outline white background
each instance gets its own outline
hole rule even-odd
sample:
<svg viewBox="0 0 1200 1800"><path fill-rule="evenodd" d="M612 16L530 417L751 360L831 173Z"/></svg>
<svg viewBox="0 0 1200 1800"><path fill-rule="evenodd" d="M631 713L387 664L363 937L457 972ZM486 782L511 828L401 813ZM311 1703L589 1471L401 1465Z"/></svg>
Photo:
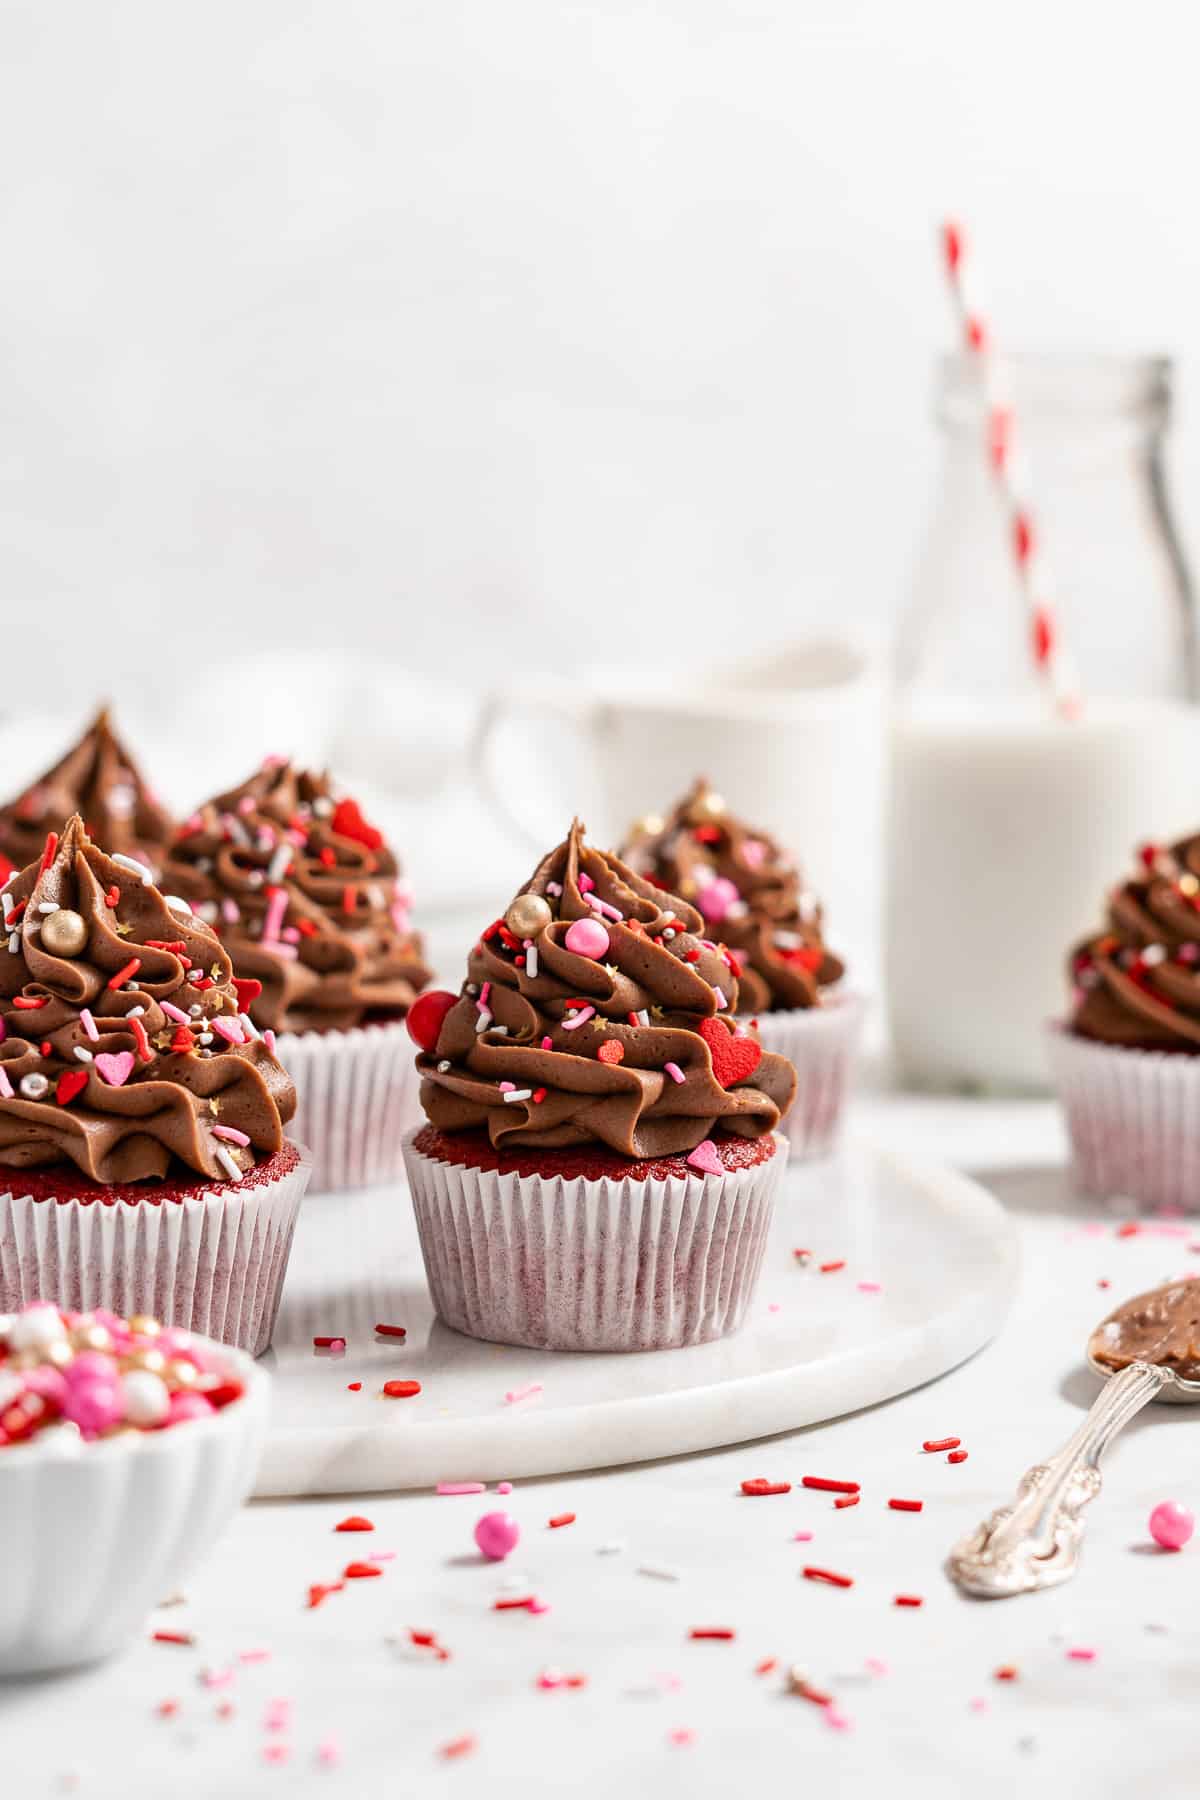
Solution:
<svg viewBox="0 0 1200 1800"><path fill-rule="evenodd" d="M488 677L662 654L667 672L833 620L885 630L902 595L935 477L930 360L951 334L932 235L947 208L970 220L1000 336L1013 345L1167 349L1181 356L1184 398L1200 342L1194 146L1195 24L1183 6L1085 4L763 0L423 0L212 0L200 9L147 0L4 0L0 14L0 582L11 663L0 707L54 694L82 707L102 688L226 700L219 736L255 698L237 688L245 646L362 644L414 667ZM1175 442L1176 500L1187 533L1200 452L1184 413Z"/></svg>

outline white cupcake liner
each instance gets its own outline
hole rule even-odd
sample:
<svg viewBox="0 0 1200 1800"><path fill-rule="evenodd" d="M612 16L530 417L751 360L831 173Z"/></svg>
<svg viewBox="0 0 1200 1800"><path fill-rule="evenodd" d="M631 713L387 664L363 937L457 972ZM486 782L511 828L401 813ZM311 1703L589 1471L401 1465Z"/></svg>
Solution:
<svg viewBox="0 0 1200 1800"><path fill-rule="evenodd" d="M144 1631L147 1614L190 1574L252 1487L266 1425L269 1377L247 1360L232 1360L232 1370L245 1385L245 1394L211 1416L145 1435L119 1437L66 1450L54 1435L0 1453L0 1532L6 1548L6 1576L0 1587L0 1676L24 1675L87 1663L110 1654Z"/></svg>
<svg viewBox="0 0 1200 1800"><path fill-rule="evenodd" d="M339 1031L277 1034L276 1054L294 1081L297 1093L297 1113L288 1128L314 1152L312 1194L369 1186L397 1179L403 1171L403 1135L420 1121L419 1080L415 1064L416 1050L403 1020Z"/></svg>
<svg viewBox="0 0 1200 1800"><path fill-rule="evenodd" d="M779 1127L787 1135L794 1158L809 1160L829 1154L836 1145L847 1095L852 1085L867 1005L865 997L851 992L839 992L819 1007L756 1014L759 1037L764 1050L785 1055L795 1066L798 1078L796 1099Z"/></svg>
<svg viewBox="0 0 1200 1800"><path fill-rule="evenodd" d="M104 1308L122 1316L145 1314L259 1356L268 1346L275 1321L299 1206L311 1173L311 1154L299 1145L299 1160L291 1169L269 1181L206 1187L184 1197L155 1199L152 1186L139 1199L34 1198L16 1186L0 1190L0 1311L13 1311L41 1299L78 1312Z"/></svg>
<svg viewBox="0 0 1200 1800"><path fill-rule="evenodd" d="M1076 1185L1084 1194L1129 1202L1140 1209L1200 1212L1200 1054L1174 1054L1108 1045L1077 1036L1059 1023L1049 1027L1049 1055L1054 1082L1065 1111L1072 1151L1072 1173Z"/></svg>
<svg viewBox="0 0 1200 1800"><path fill-rule="evenodd" d="M776 1192L789 1154L785 1138L775 1133L776 1154L753 1167L711 1175L643 1179L609 1176L596 1178L505 1174L440 1161L415 1148L415 1132L405 1139L405 1159L427 1276L437 1311L445 1323L473 1338L556 1350L631 1351L672 1348L717 1339L740 1326L760 1273Z"/></svg>

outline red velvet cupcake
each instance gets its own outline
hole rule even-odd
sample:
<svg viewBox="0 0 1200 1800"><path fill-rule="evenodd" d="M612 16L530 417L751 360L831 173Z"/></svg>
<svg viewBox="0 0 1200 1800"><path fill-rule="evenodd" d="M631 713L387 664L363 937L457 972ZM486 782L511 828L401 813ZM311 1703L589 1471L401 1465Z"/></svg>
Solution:
<svg viewBox="0 0 1200 1800"><path fill-rule="evenodd" d="M217 941L181 900L166 901L145 877L97 850L75 816L59 838L49 835L41 858L5 884L0 907L9 942L0 953L0 1312L45 1299L67 1309L147 1314L258 1354L270 1339L299 1205L312 1159L282 1134L295 1106L293 1085L242 1010L228 959Z"/></svg>
<svg viewBox="0 0 1200 1800"><path fill-rule="evenodd" d="M585 843L578 823L474 948L461 995L426 994L410 1014L429 1125L407 1139L405 1155L426 1267L437 1310L446 1323L472 1336L545 1348L592 1351L666 1348L718 1338L740 1325L758 1277L787 1143L776 1128L794 1096L795 1070L735 1024L736 974L727 952L706 940L698 913Z"/></svg>

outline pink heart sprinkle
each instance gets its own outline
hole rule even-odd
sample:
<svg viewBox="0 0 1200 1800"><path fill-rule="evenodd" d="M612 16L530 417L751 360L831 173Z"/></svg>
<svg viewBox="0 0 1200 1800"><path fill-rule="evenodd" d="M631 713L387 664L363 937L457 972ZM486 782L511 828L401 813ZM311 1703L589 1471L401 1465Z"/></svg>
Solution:
<svg viewBox="0 0 1200 1800"><path fill-rule="evenodd" d="M707 1174L722 1175L724 1171L715 1146L712 1141L706 1139L694 1148L686 1159L689 1166Z"/></svg>
<svg viewBox="0 0 1200 1800"><path fill-rule="evenodd" d="M111 1086L119 1087L125 1084L134 1070L135 1060L133 1053L128 1050L118 1053L102 1053L95 1056L93 1066L100 1077Z"/></svg>

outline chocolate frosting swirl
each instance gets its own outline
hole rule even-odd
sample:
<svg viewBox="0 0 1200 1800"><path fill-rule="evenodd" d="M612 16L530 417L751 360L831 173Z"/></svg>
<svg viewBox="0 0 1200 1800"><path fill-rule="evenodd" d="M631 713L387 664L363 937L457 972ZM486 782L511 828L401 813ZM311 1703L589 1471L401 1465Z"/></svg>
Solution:
<svg viewBox="0 0 1200 1800"><path fill-rule="evenodd" d="M711 927L720 931L737 962L739 971L739 1011L744 1014L819 1006L823 990L840 980L845 966L823 943L821 906L803 886L797 865L767 833L753 829L731 814L704 778L699 778L665 821L653 816L637 822L622 853L631 866L657 884L695 904Z"/></svg>
<svg viewBox="0 0 1200 1800"><path fill-rule="evenodd" d="M0 812L0 877L21 869L40 855L48 832L62 832L68 818L79 813L91 837L113 853L135 856L156 875L175 825L146 784L134 760L113 729L107 709L102 709L77 743L56 764Z"/></svg>
<svg viewBox="0 0 1200 1800"><path fill-rule="evenodd" d="M261 1027L290 1032L346 1030L380 1018L400 1018L431 977L409 917L410 893L380 832L365 821L353 799L336 799L328 776L296 769L286 759L270 758L241 787L212 799L180 827L168 859L166 882L188 900L220 936L238 974L261 982L262 992L251 1004L251 1018Z"/></svg>
<svg viewBox="0 0 1200 1800"><path fill-rule="evenodd" d="M1200 1052L1200 837L1199 833L1164 849L1148 844L1140 853L1140 868L1110 894L1106 929L1080 943L1070 955L1069 972L1074 992L1071 1026L1077 1034L1119 1047Z"/></svg>
<svg viewBox="0 0 1200 1800"><path fill-rule="evenodd" d="M705 937L702 919L687 903L651 885L618 859L588 845L577 821L565 841L545 857L505 915L487 928L469 957L467 982L442 1023L434 1052L419 1056L422 1103L433 1126L448 1131L485 1127L493 1145L514 1149L599 1143L634 1159L691 1151L715 1129L754 1139L774 1129L795 1095L796 1071L782 1056L762 1053L756 1036L734 1026L737 975L726 949ZM572 931L578 921L588 921L591 933Z"/></svg>
<svg viewBox="0 0 1200 1800"><path fill-rule="evenodd" d="M68 1161L95 1183L116 1184L164 1178L177 1163L216 1181L240 1180L243 1172L282 1146L282 1127L296 1110L293 1085L264 1042L244 1028L228 958L212 934L180 902L169 905L155 887L92 845L77 815L68 822L60 839L48 837L43 856L6 884L1 907L9 941L0 947L0 1164L24 1169Z"/></svg>

